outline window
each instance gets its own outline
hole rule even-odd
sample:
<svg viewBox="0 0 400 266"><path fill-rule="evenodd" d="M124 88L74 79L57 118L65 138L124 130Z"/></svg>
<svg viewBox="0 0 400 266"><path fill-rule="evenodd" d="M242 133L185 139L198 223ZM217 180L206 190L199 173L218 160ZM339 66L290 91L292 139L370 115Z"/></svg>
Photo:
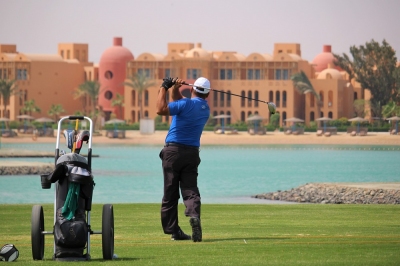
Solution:
<svg viewBox="0 0 400 266"><path fill-rule="evenodd" d="M145 106L149 106L149 93L147 89L144 94L145 98L145 103L144 104ZM147 115L144 116L147 117Z"/></svg>
<svg viewBox="0 0 400 266"><path fill-rule="evenodd" d="M113 93L112 92L108 90L108 91L105 92L104 96L107 100L111 100L113 96Z"/></svg>
<svg viewBox="0 0 400 266"><path fill-rule="evenodd" d="M281 80L281 70L280 69L276 69L275 72L275 80Z"/></svg>
<svg viewBox="0 0 400 266"><path fill-rule="evenodd" d="M113 73L110 71L106 71L105 74L105 78L109 80L113 78Z"/></svg>
<svg viewBox="0 0 400 266"><path fill-rule="evenodd" d="M135 106L136 102L136 92L137 91L133 90L131 92L131 105L134 106ZM134 117L133 115L132 117Z"/></svg>
<svg viewBox="0 0 400 266"><path fill-rule="evenodd" d="M243 110L241 113L241 121L245 121L245 113Z"/></svg>
<svg viewBox="0 0 400 266"><path fill-rule="evenodd" d="M219 79L224 80L232 80L233 78L233 70L231 69L220 69L220 72L219 70L220 75Z"/></svg>
<svg viewBox="0 0 400 266"><path fill-rule="evenodd" d="M144 113L144 117L147 118L149 115L147 109Z"/></svg>
<svg viewBox="0 0 400 266"><path fill-rule="evenodd" d="M257 91L255 91L255 100L258 100L259 98L259 92ZM254 107L258 107L259 103L260 102L256 101L254 103Z"/></svg>
<svg viewBox="0 0 400 266"><path fill-rule="evenodd" d="M274 102L273 91L270 91L269 94L269 102Z"/></svg>
<svg viewBox="0 0 400 266"><path fill-rule="evenodd" d="M276 102L275 100L276 107L280 107L280 91L276 91Z"/></svg>
<svg viewBox="0 0 400 266"><path fill-rule="evenodd" d="M200 77L201 75L201 70L199 69L187 69L187 79L196 79Z"/></svg>
<svg viewBox="0 0 400 266"><path fill-rule="evenodd" d="M241 107L245 107L245 97L244 99L245 95L245 91L241 91L241 97L242 95L241 100Z"/></svg>
<svg viewBox="0 0 400 266"><path fill-rule="evenodd" d="M164 77L171 77L171 70L169 69L165 69L165 73Z"/></svg>
<svg viewBox="0 0 400 266"><path fill-rule="evenodd" d="M288 80L289 78L289 70L287 69L283 69L283 80Z"/></svg>
<svg viewBox="0 0 400 266"><path fill-rule="evenodd" d="M225 95L226 94L222 93L220 95L220 107L224 107L225 103L224 105L225 98L224 100L225 96Z"/></svg>
<svg viewBox="0 0 400 266"><path fill-rule="evenodd" d="M228 89L227 94L227 107L231 107L231 93Z"/></svg>
<svg viewBox="0 0 400 266"><path fill-rule="evenodd" d="M330 89L330 91L328 91L328 107L332 107L333 103L333 93Z"/></svg>
<svg viewBox="0 0 400 266"><path fill-rule="evenodd" d="M312 94L310 94L310 107L314 107L315 105L315 96Z"/></svg>
<svg viewBox="0 0 400 266"><path fill-rule="evenodd" d="M287 93L288 92L284 91L282 93L282 107L286 107L287 105Z"/></svg>
<svg viewBox="0 0 400 266"><path fill-rule="evenodd" d="M248 99L248 105L247 103L248 107L252 107L252 100ZM248 96L246 97L251 98L252 98L252 91L248 91Z"/></svg>
<svg viewBox="0 0 400 266"><path fill-rule="evenodd" d="M218 93L219 92L215 91L213 93L213 105L214 107L218 107Z"/></svg>
<svg viewBox="0 0 400 266"><path fill-rule="evenodd" d="M146 68L147 69L139 68L138 70L138 74L141 75L143 75L147 77L148 78L152 77L151 76L151 70Z"/></svg>
<svg viewBox="0 0 400 266"><path fill-rule="evenodd" d="M324 105L324 95L323 91L320 91L320 95L321 107L325 106ZM323 117L322 115L321 117Z"/></svg>
<svg viewBox="0 0 400 266"><path fill-rule="evenodd" d="M315 119L315 115L313 111L311 112L310 113L310 121L314 121Z"/></svg>
<svg viewBox="0 0 400 266"><path fill-rule="evenodd" d="M329 112L328 115L329 118L333 119L333 113L331 112Z"/></svg>
<svg viewBox="0 0 400 266"><path fill-rule="evenodd" d="M247 79L250 80L260 80L261 78L261 70L259 69L247 69Z"/></svg>

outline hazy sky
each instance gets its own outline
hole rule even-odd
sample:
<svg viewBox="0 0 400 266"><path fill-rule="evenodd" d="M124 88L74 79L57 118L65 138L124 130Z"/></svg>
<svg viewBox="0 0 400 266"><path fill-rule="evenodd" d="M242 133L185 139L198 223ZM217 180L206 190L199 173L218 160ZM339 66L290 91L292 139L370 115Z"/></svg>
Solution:
<svg viewBox="0 0 400 266"><path fill-rule="evenodd" d="M301 44L302 58L310 61L321 52L323 45L330 44L334 53L349 53L350 45L360 46L373 39L381 44L384 38L397 52L400 61L400 0L394 0L176 0L4 0L0 0L0 44L16 44L18 52L41 54L57 54L57 43L89 43L89 61L98 63L103 52L112 45L114 37L122 37L124 46L136 57L145 52L166 54L168 42L182 42L201 43L204 49L212 51L235 51L246 56L253 52L272 54L274 43L297 43Z"/></svg>

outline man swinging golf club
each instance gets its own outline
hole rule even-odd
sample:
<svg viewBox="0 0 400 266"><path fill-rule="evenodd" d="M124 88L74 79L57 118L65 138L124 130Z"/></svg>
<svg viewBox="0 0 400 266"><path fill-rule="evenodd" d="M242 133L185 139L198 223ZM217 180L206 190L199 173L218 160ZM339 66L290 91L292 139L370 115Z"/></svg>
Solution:
<svg viewBox="0 0 400 266"><path fill-rule="evenodd" d="M172 116L172 122L165 140L165 145L159 155L162 161L162 165L164 178L164 192L161 209L161 220L163 229L165 234L171 234L171 240L192 240L196 242L202 242L202 231L200 219L201 201L200 193L197 185L198 167L201 161L199 156L200 138L204 127L210 115L210 110L206 99L209 94L210 83L208 79L201 77L196 80L191 89L191 98L184 98L178 89L186 82L178 78L165 78L160 88L157 100L157 115ZM185 234L181 229L178 222L178 214L179 188L186 208L185 215L191 219L189 221L192 228L192 236ZM172 102L167 103L166 99L166 95L171 87Z"/></svg>

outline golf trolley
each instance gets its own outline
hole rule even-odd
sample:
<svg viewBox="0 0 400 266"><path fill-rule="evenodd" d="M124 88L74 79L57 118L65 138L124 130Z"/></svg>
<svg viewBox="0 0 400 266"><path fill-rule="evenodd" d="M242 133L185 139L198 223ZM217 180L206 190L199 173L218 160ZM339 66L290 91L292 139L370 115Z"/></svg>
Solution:
<svg viewBox="0 0 400 266"><path fill-rule="evenodd" d="M91 165L92 159L92 143L93 123L91 119L85 116L69 116L61 118L58 124L58 130L55 154L55 169L52 173L41 175L41 183L43 189L50 189L53 182L55 186L54 205L54 222L53 231L45 231L43 208L41 205L34 205L32 209L31 226L32 255L34 260L42 260L44 256L45 242L45 235L51 234L54 235L54 249L53 260L59 260L73 261L82 260L90 260L90 235L95 234L102 234L102 247L103 259L108 260L113 259L114 253L114 222L113 205L109 204L103 205L102 216L102 231L92 231L90 223L90 213L92 205L92 197L95 184L93 178ZM71 149L71 153L65 153L59 149L61 127L62 121L67 119L76 121L75 130L64 130L64 135L66 139L66 145ZM80 120L87 120L90 124L90 131L84 130L78 131L78 125ZM79 154L84 142L88 143L88 150L87 159Z"/></svg>

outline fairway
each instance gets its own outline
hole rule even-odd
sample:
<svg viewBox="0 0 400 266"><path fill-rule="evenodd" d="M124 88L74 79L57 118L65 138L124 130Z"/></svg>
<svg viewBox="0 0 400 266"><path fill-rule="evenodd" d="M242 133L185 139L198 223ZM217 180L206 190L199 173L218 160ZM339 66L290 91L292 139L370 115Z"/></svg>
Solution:
<svg viewBox="0 0 400 266"><path fill-rule="evenodd" d="M327 205L301 204L253 205L203 204L202 209L203 242L195 243L188 241L171 241L169 235L163 235L160 223L160 204L114 204L115 232L115 253L119 257L112 261L103 261L102 254L101 235L91 235L91 261L86 263L92 265L172 265L400 265L400 205ZM31 241L30 234L32 205L0 205L0 245L11 243L16 245L21 253L17 261L21 265L52 265L61 263L52 261L53 249L53 235L46 236L45 260L41 261L33 261L31 251ZM91 224L94 231L101 230L101 217L102 205L94 204L91 214ZM52 231L53 221L53 204L43 205L45 214L45 231ZM183 214L184 206L179 204L180 226L187 233L192 233L187 219Z"/></svg>

